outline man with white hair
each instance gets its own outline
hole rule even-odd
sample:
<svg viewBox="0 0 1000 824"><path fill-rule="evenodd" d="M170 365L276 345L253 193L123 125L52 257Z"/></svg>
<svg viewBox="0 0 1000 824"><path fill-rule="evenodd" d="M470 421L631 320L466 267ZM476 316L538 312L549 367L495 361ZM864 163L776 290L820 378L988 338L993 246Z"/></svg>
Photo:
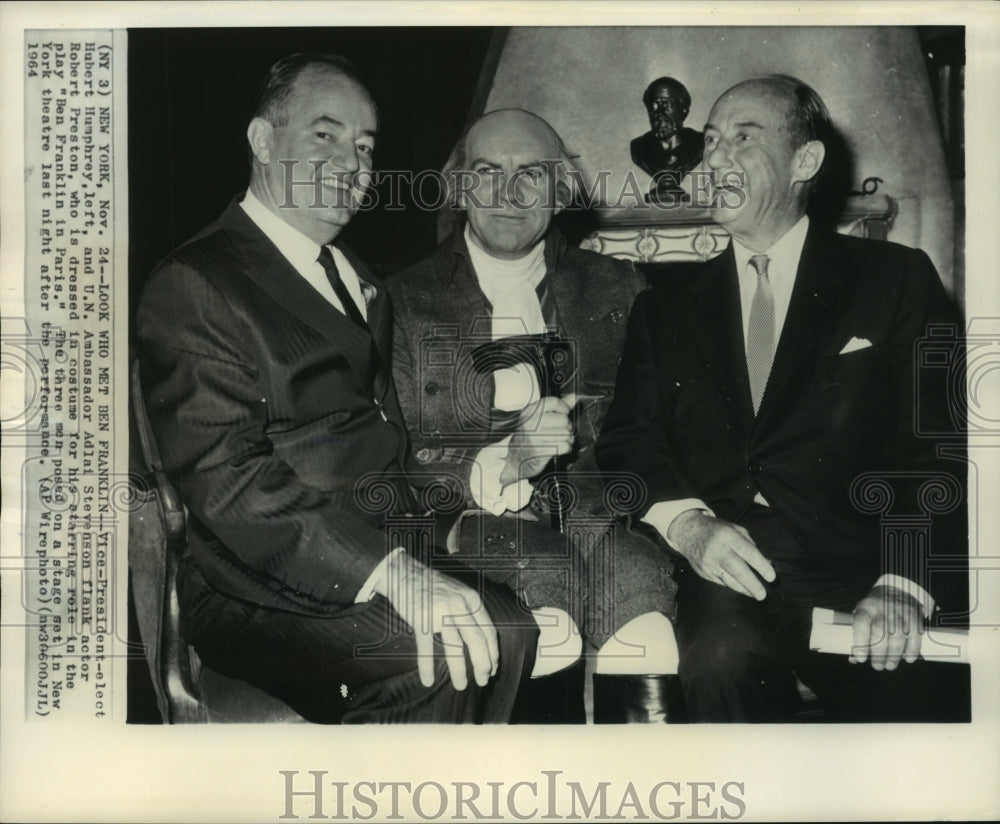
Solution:
<svg viewBox="0 0 1000 824"><path fill-rule="evenodd" d="M571 246L552 221L571 200L572 170L563 143L549 124L533 113L508 108L483 115L460 140L444 169L453 205L464 219L430 257L388 280L395 311L394 373L411 438L414 469L428 478L457 479L468 496L466 516L456 528L458 557L514 587L531 608L537 604L561 606L572 615L595 655L594 708L596 721L665 721L677 661L669 615L673 614L673 560L661 546L614 523L615 506L594 461L594 444L608 406L631 303L646 284L630 264ZM475 352L487 350L495 358L484 383L478 382ZM555 529L547 520L567 502L570 510Z"/></svg>

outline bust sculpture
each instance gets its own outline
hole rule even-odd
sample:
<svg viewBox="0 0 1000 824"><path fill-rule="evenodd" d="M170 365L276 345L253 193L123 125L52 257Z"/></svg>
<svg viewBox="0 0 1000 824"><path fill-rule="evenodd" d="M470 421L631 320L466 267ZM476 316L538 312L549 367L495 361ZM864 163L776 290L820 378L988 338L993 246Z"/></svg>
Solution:
<svg viewBox="0 0 1000 824"><path fill-rule="evenodd" d="M641 169L653 177L647 202L678 202L684 194L680 186L681 179L702 160L703 144L703 133L683 126L690 107L690 95L683 84L671 77L660 77L650 83L642 97L649 117L650 131L632 140L630 146L632 160Z"/></svg>

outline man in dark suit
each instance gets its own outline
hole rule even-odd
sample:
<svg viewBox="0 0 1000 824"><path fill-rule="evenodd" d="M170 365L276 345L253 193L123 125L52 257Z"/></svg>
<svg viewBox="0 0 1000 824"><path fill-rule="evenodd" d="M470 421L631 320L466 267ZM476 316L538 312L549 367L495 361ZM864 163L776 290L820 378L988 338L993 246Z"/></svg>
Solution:
<svg viewBox="0 0 1000 824"><path fill-rule="evenodd" d="M896 497L918 499L927 483L948 491L932 509L952 512L933 521L931 551L936 556L953 554L960 568L964 551L963 464L943 459L936 440L916 435L915 415L932 431L947 431L950 412L945 388L915 379L915 346L932 324L953 322L951 305L926 255L898 245L835 235L809 223L806 200L821 171L831 125L825 105L811 88L792 78L777 76L740 83L717 100L706 125L704 165L714 180L713 216L734 238L727 251L707 264L692 282L663 282L636 301L613 404L597 448L604 469L635 472L647 482L651 507L642 515L682 557L677 628L681 677L690 718L700 721L779 721L791 718L796 696L793 671L819 695L831 717L848 720L904 720L959 717L968 711L968 684L956 705L922 693L944 667L961 682L964 668L918 661L924 620L940 613L962 613L965 578L960 574L928 574L927 548L918 541L894 546L882 536L878 515L870 513L867 484L893 484ZM853 659L808 652L809 617L814 606L853 612Z"/></svg>
<svg viewBox="0 0 1000 824"><path fill-rule="evenodd" d="M572 167L560 137L546 121L529 111L505 109L484 114L461 138L444 169L453 203L463 215L453 234L429 257L389 280L396 315L394 372L413 445L415 469L425 478L457 481L472 513L459 525L458 556L488 567L494 576L506 576L531 607L545 603L571 614L595 655L594 712L596 721L666 721L668 689L675 687L676 650L670 620L674 606L673 558L647 537L612 527L612 502L594 459L594 444L610 402L616 368L623 348L628 308L646 283L630 263L571 246L552 220L571 201ZM492 369L477 378L475 351L493 350ZM559 498L573 500L565 518L549 518ZM552 455L561 455L562 464L553 475Z"/></svg>
<svg viewBox="0 0 1000 824"><path fill-rule="evenodd" d="M184 632L206 665L262 687L314 722L507 721L519 685L531 672L537 630L505 589L433 570L403 544L421 545L399 524L386 530L386 518L416 511L401 464L407 449L404 428L391 376L391 312L385 288L336 239L355 213L363 188L358 176L371 169L377 125L377 109L349 63L335 56L295 55L273 65L247 133L253 156L249 191L214 224L169 256L150 277L140 303L137 324L141 377L148 412L165 467L188 509L189 552L181 561L179 586Z"/></svg>

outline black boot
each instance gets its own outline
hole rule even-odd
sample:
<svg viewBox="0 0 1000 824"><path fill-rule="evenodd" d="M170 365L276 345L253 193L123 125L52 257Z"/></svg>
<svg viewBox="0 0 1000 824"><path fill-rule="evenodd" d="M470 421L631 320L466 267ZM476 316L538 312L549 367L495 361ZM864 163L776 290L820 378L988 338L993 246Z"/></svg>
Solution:
<svg viewBox="0 0 1000 824"><path fill-rule="evenodd" d="M586 720L584 700L585 662L581 659L573 665L546 676L530 679L517 695L509 723L514 724L584 724Z"/></svg>
<svg viewBox="0 0 1000 824"><path fill-rule="evenodd" d="M593 712L595 724L630 723L685 723L683 698L678 675L619 675L594 673L593 678Z"/></svg>

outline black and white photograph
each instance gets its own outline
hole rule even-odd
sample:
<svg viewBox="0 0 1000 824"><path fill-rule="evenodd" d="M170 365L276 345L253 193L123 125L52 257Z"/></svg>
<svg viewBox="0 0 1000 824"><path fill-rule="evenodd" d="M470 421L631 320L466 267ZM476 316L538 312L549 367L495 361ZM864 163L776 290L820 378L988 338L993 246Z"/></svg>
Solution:
<svg viewBox="0 0 1000 824"><path fill-rule="evenodd" d="M66 5L12 4L4 16L3 99L19 119L4 127L3 218L3 680L0 812L6 820L921 820L996 817L1000 662L996 517L1000 328L996 266L997 172L987 150L999 103L991 82L1000 59L1000 14L974 2L929 17L904 4L819 5L676 3L427 3L95 4L92 16Z"/></svg>

